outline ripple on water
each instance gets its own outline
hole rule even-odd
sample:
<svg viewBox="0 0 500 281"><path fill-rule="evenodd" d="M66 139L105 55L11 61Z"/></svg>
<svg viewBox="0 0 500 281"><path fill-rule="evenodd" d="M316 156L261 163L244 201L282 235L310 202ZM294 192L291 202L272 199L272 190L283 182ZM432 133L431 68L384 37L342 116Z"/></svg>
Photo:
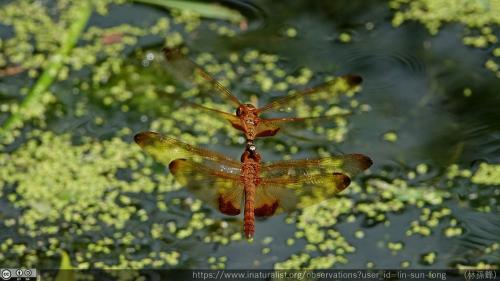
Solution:
<svg viewBox="0 0 500 281"><path fill-rule="evenodd" d="M265 13L261 8L254 4L246 1L236 0L229 0L221 2L223 5L238 11L245 17L246 21L240 25L241 29L246 31L259 29L265 26L266 21L267 17Z"/></svg>
<svg viewBox="0 0 500 281"><path fill-rule="evenodd" d="M372 51L354 49L347 54L342 60L344 65L348 65L350 69L361 70L366 76L377 77L377 79L372 80L372 83L368 83L363 87L367 90L380 90L394 87L403 80L405 79L406 75L420 76L426 72L426 66L423 60L408 52L386 52L378 50Z"/></svg>
<svg viewBox="0 0 500 281"><path fill-rule="evenodd" d="M455 262L459 263L475 264L481 261L485 261L491 264L500 264L500 251L498 248L500 228L500 218L497 214L491 213L469 212L465 213L463 219L466 232L460 239L457 245L456 252L458 257L462 259Z"/></svg>

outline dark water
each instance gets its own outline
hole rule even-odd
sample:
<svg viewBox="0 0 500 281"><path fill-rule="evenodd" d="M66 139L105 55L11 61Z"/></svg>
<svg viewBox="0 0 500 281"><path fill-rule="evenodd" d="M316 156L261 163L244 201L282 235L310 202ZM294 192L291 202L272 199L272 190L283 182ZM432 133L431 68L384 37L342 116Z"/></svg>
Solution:
<svg viewBox="0 0 500 281"><path fill-rule="evenodd" d="M391 24L392 12L385 1L258 1L250 3L231 2L227 4L242 11L249 19L249 29L231 38L218 36L204 24L194 35L187 37L186 42L192 53L208 52L219 58L226 58L232 52L241 53L251 49L279 55L280 65L291 72L304 66L319 74L357 73L363 77L363 90L356 96L359 103L370 105L371 111L349 117L349 132L345 141L339 144L321 143L328 150L365 153L375 160L370 175L362 177L362 181L403 177L421 163L429 165L429 173L413 182L423 186L433 184L445 190L444 174L449 165L456 164L461 168L476 170L481 162L500 163L500 80L482 66L490 54L489 50L469 48L461 43L462 25L447 24L433 37L421 24L409 22L395 29ZM499 249L490 254L483 254L484 247L500 242L499 200L498 186L474 184L457 180L453 182L454 188L447 190L451 194L439 207L449 208L464 230L463 234L449 239L442 235L444 227L439 225L430 236L406 236L405 230L422 212L415 206L409 206L402 211L387 213L388 227L382 223L371 224L360 214L350 224L342 217L335 227L357 250L347 255L349 263L334 265L341 268L363 268L371 261L379 268L400 268L402 261L409 261L412 268L447 268L459 264L476 264L480 261L500 265ZM257 233L253 244L242 241L223 246L201 243L203 232L188 240L179 241L174 237L167 237L163 241L145 240L149 247L175 249L183 254L179 267L208 268L206 255L227 256L226 268L272 268L274 264L304 251L305 240L298 239L292 247L284 242L296 232L294 225L284 223L284 215L257 222ZM117 129L128 127L134 132L147 129L156 112L146 103L133 106L134 110L127 113L104 107L99 101L107 90L91 94L87 99L92 115L106 118L105 127L95 127L85 118L51 119L49 129L59 133L72 131L75 138L90 136L103 140L112 137ZM108 16L93 16L90 24L104 26L126 23L146 26L166 13L162 10L136 5L126 5L113 7ZM127 229L131 231L148 230L153 222L169 221L161 212L154 211L154 197L159 194L141 194L139 202L152 218L147 224L132 221ZM141 40L136 47L127 50L131 64L141 64L139 53L160 50L162 39L150 36ZM8 96L26 77L0 81L2 97ZM162 83L161 74L147 70L142 74L144 83ZM272 149L273 140L262 140L262 149L271 159L280 157ZM236 146L219 145L211 147L236 157L241 149ZM436 251L438 258L428 266L422 260L422 254ZM72 110L75 97L58 95L62 105ZM181 208L172 214L172 219L181 221L189 218L189 213ZM404 245L404 249L394 254L385 245L400 240ZM342 44L337 38L344 31L352 36L352 42ZM290 139L286 143L312 147L319 144ZM299 32L295 38L288 38L283 31L292 26ZM397 142L386 142L383 135L389 132L397 134ZM205 206L209 217L228 219ZM166 101L161 110L168 114L175 109ZM476 206L491 206L491 213L479 212ZM312 252L311 256L327 255L334 250ZM266 247L262 242L265 237L274 237L273 242ZM183 190L167 195L171 197L187 196ZM71 91L69 84L60 83L61 91ZM470 98L463 95L465 87L473 90ZM359 229L364 231L364 239L354 238ZM249 98L235 89L235 94L242 100ZM261 254L264 247L271 248L270 254ZM2 208L5 216L12 216L6 208ZM83 81L88 78L83 74L76 80ZM6 234L2 233L4 238L14 234Z"/></svg>

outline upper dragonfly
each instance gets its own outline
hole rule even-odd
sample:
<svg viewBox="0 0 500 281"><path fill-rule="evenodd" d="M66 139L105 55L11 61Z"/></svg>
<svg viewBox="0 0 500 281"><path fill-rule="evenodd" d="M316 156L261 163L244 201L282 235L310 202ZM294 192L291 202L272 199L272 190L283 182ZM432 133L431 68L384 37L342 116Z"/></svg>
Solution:
<svg viewBox="0 0 500 281"><path fill-rule="evenodd" d="M288 212L323 201L347 188L351 181L350 178L372 166L372 160L367 156L360 154L348 154L316 159L292 160L262 163L261 157L253 144L247 144L239 162L219 153L189 145L172 138L153 132L142 132L134 136L135 142L158 161L168 165L171 172L178 181L202 200L212 204L221 212L227 215L239 215L244 205L244 222L245 236L249 238L253 237L255 228L254 222L255 216L260 217L271 216L281 211Z"/></svg>
<svg viewBox="0 0 500 281"><path fill-rule="evenodd" d="M164 48L163 51L168 64L172 67L172 71L183 80L189 79L191 83L196 83L203 84L203 89L214 92L236 108L234 115L230 113L196 104L190 103L191 105L205 109L210 111L230 122L233 127L244 132L247 142L252 144L255 138L261 137L274 136L284 125L299 121L314 120L328 116L316 117L295 117L273 118L261 118L260 115L266 112L276 111L279 112L288 111L293 103L299 101L304 98L312 99L322 93L329 92L346 92L354 89L362 83L362 78L357 75L346 75L338 77L319 86L300 91L288 96L277 99L264 106L258 108L252 104L240 102L230 91L208 73L200 66L182 54L181 49L170 49Z"/></svg>

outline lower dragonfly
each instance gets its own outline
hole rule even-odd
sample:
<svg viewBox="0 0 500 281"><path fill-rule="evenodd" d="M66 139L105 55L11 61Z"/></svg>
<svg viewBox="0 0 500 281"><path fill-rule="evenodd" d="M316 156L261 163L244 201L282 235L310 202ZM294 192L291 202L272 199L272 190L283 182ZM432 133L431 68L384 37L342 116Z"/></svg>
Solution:
<svg viewBox="0 0 500 281"><path fill-rule="evenodd" d="M168 165L169 169L176 179L180 183L202 200L217 208L222 213L228 215L240 215L243 204L244 208L244 232L247 239L251 239L255 231L255 217L269 217L282 211L288 212L324 201L348 187L353 176L369 168L372 164L372 159L362 154L349 154L316 159L294 160L261 163L261 157L253 143L247 144L239 162L219 153L193 146L155 132L141 132L134 136L135 142L158 161Z"/></svg>

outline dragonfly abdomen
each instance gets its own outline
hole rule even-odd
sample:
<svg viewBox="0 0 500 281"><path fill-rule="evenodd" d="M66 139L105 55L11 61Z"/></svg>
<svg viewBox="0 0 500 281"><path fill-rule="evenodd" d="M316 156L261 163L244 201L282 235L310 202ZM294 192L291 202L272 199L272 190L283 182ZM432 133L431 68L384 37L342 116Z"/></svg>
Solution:
<svg viewBox="0 0 500 281"><path fill-rule="evenodd" d="M253 237L255 228L255 197L256 189L259 183L260 157L256 150L254 145L250 143L245 150L241 158L242 163L241 170L241 180L244 187L245 200L244 219L244 229L245 235L247 239L251 239Z"/></svg>
<svg viewBox="0 0 500 281"><path fill-rule="evenodd" d="M245 185L245 198L244 221L244 230L246 238L249 239L253 238L253 237L255 230L255 220L254 207L256 187L254 183L250 183Z"/></svg>

